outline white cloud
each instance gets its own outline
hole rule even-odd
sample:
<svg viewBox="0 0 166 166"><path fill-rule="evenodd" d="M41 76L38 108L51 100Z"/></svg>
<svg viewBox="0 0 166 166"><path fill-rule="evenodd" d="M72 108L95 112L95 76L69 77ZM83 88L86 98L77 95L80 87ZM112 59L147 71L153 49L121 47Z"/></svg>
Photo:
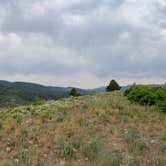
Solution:
<svg viewBox="0 0 166 166"><path fill-rule="evenodd" d="M22 80L38 81L34 79L39 76L42 83L46 82L51 84L52 80L56 80L58 84L65 85L72 84L85 87L97 86L114 77L118 79L122 82L126 77L130 83L133 79L145 81L149 79L152 82L159 78L162 80L166 78L165 70L166 56L165 57L166 47L166 23L165 19L166 15L166 5L164 0L138 0L99 0L101 1L75 0L70 1L62 0L49 0L45 1L29 0L20 0L14 1L10 0L0 1L0 74L5 78L10 78ZM85 80L91 80L86 82Z"/></svg>

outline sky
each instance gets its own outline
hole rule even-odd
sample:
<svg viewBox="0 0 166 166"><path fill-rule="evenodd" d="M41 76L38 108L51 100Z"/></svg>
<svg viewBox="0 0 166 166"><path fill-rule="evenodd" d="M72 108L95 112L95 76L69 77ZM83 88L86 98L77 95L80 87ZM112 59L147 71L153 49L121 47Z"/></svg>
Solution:
<svg viewBox="0 0 166 166"><path fill-rule="evenodd" d="M38 83L46 85L61 86L74 86L84 88L92 88L108 84L111 79L116 79L122 85L132 84L133 82L140 83L166 83L166 0L69 0L0 0L0 79L12 81L25 81Z"/></svg>

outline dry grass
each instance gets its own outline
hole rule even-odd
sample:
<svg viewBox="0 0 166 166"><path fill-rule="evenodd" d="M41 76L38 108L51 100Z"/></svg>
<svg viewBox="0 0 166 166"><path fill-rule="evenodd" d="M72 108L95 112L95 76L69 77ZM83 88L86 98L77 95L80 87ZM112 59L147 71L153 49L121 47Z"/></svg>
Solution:
<svg viewBox="0 0 166 166"><path fill-rule="evenodd" d="M69 98L57 101L50 101L38 106L19 107L12 109L1 110L0 115L1 119L0 140L0 165L16 166L28 166L32 165L37 166L39 165L44 166L64 165L65 166L72 165L81 166L90 165L109 166L113 165L117 166L121 165L132 166L138 165L145 166L162 166L166 166L166 114L160 112L153 107L145 107L131 103L124 98L122 92L114 92L112 93L103 93L94 95L84 96L76 98Z"/></svg>

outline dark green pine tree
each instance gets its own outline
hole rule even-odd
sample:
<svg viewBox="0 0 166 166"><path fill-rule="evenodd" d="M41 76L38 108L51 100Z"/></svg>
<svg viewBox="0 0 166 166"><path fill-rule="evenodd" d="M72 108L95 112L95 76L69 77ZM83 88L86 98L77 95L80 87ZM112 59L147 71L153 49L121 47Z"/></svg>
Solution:
<svg viewBox="0 0 166 166"><path fill-rule="evenodd" d="M106 91L108 92L111 91L120 90L121 88L118 83L114 80L111 80L110 84L106 87Z"/></svg>
<svg viewBox="0 0 166 166"><path fill-rule="evenodd" d="M77 92L76 88L72 88L69 94L71 96L78 96L81 95Z"/></svg>

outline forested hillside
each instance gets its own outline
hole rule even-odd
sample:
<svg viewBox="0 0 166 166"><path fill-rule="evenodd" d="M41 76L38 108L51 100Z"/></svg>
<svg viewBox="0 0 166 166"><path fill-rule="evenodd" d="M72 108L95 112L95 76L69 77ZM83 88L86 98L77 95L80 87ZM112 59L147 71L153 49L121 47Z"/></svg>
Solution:
<svg viewBox="0 0 166 166"><path fill-rule="evenodd" d="M53 99L55 100L60 98L67 97L69 96L69 92L72 88L73 87L69 88L58 87L44 86L32 83L18 82L14 82L0 81L0 105L3 106L11 106L22 105L31 103L36 102L38 102L42 100L48 100ZM77 90L80 94L84 94L93 93L93 91L89 90L77 89Z"/></svg>

